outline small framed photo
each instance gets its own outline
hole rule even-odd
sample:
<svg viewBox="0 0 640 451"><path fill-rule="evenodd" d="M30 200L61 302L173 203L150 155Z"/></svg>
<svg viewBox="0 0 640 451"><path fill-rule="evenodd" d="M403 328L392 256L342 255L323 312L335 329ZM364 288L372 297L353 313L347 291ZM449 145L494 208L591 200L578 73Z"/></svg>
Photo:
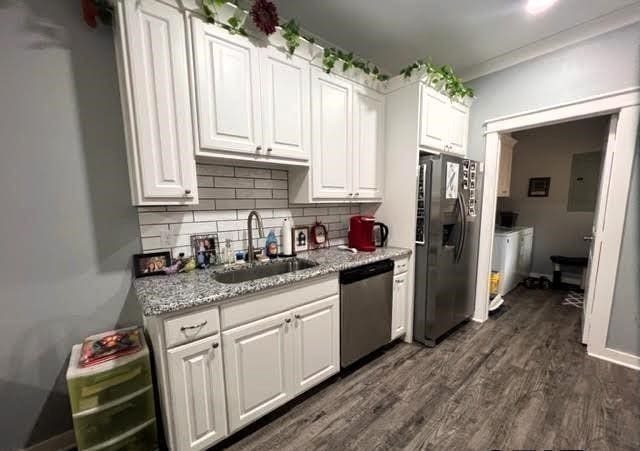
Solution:
<svg viewBox="0 0 640 451"><path fill-rule="evenodd" d="M199 235L191 235L191 242L192 252L196 262L197 266L201 268L205 268L211 265L215 265L217 262L217 257L219 254L219 249L218 236L215 234Z"/></svg>
<svg viewBox="0 0 640 451"><path fill-rule="evenodd" d="M549 197L550 181L550 177L539 177L537 178L530 178L529 181L528 197Z"/></svg>
<svg viewBox="0 0 640 451"><path fill-rule="evenodd" d="M294 254L295 253L308 250L309 246L309 228L306 226L300 226L292 228L292 240Z"/></svg>
<svg viewBox="0 0 640 451"><path fill-rule="evenodd" d="M135 278L157 275L162 275L166 273L163 270L171 265L171 255L169 251L164 252L160 252L141 254L136 254L133 257Z"/></svg>

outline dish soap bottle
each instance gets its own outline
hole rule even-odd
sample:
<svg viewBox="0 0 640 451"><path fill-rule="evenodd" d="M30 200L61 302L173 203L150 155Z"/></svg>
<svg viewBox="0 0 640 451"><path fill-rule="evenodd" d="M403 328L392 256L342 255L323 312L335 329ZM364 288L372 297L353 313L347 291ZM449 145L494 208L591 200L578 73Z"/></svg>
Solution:
<svg viewBox="0 0 640 451"><path fill-rule="evenodd" d="M278 249L277 240L274 232L271 230L268 235L266 241L266 256L272 259L277 257L278 253Z"/></svg>

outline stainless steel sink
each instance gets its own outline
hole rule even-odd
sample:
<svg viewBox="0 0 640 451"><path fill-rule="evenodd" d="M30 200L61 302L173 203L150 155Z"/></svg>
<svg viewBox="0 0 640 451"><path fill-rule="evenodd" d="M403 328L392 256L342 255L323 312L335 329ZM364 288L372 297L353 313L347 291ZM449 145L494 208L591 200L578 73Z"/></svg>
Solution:
<svg viewBox="0 0 640 451"><path fill-rule="evenodd" d="M288 260L271 262L262 264L258 264L250 267L231 270L214 274L214 279L220 283L229 284L234 284L263 278L278 275L289 273L306 269L317 266L317 263L302 259L295 258Z"/></svg>

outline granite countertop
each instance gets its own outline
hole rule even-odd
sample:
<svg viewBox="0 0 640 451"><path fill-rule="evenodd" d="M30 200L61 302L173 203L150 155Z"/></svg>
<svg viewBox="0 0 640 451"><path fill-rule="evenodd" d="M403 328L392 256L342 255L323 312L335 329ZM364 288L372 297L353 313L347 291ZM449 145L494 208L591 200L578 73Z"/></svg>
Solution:
<svg viewBox="0 0 640 451"><path fill-rule="evenodd" d="M203 270L196 270L189 273L141 278L134 280L134 287L144 315L151 316L180 311L189 308L216 303L236 297L290 284L378 261L386 259L407 256L412 252L407 249L386 247L377 249L373 252L360 252L355 254L335 248L328 248L298 253L297 257L317 263L317 266L294 272L243 282L231 284L219 283L214 278L214 274L233 270L239 267L215 267Z"/></svg>

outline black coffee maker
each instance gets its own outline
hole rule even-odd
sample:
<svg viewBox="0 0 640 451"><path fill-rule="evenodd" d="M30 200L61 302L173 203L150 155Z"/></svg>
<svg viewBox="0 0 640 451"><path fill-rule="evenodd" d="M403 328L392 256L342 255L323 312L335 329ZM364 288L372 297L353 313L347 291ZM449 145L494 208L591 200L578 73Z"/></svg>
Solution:
<svg viewBox="0 0 640 451"><path fill-rule="evenodd" d="M373 233L374 243L376 247L381 247L385 246L388 238L389 233L389 229L387 225L383 223L379 222L375 222L373 228Z"/></svg>

